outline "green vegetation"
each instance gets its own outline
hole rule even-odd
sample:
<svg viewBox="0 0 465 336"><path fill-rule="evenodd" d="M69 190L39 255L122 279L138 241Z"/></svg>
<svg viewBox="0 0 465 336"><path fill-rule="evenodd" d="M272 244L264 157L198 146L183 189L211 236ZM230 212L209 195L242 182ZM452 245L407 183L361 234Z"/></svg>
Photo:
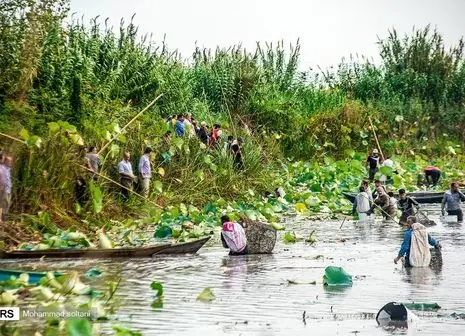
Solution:
<svg viewBox="0 0 465 336"><path fill-rule="evenodd" d="M373 120L384 152L400 163L393 187L415 188L417 175L426 164L434 163L446 172L445 184L452 178L461 178L462 146L465 139L465 67L462 40L448 52L438 32L428 27L416 30L409 36L399 37L395 30L379 41L381 64L375 64L366 59L344 61L334 70L318 72L299 72L299 42L287 48L282 44L258 44L256 50L248 51L239 46L216 50L196 49L191 62L185 62L180 54L163 44L155 45L148 36L141 36L132 20L115 29L97 18L88 25L75 19L67 20L69 3L65 0L5 0L0 5L0 131L23 140L25 145L1 136L0 147L15 155L13 203L16 225L8 229L13 240L33 239L49 245L51 237L58 237L64 232L81 231L88 234L98 227L114 228L113 239L133 237L131 245L139 245L151 238L134 237L126 232L152 228L156 231L155 238L190 239L213 230L222 212L277 223L281 212L295 208L298 214L324 213L330 216L349 209L349 204L340 197L340 190L354 190L365 173L363 166L366 153L374 144L368 118ZM153 161L155 171L149 203L134 197L127 204L120 200L118 187L102 177L90 184L90 175L81 168L86 146L102 148L112 137L117 139L102 152L102 174L118 181L116 166L125 151L131 152L134 168L145 146L150 144L155 150ZM237 172L232 167L232 159L218 150L207 149L196 139L174 137L169 145L162 138L168 128L166 117L180 113L192 113L198 121L221 124L226 135L243 136L245 171ZM77 205L74 188L79 175L88 180L88 203ZM122 127L161 93L161 99L123 132ZM266 199L261 196L279 186L286 190L286 200ZM36 231L51 233L50 237L34 237Z"/></svg>

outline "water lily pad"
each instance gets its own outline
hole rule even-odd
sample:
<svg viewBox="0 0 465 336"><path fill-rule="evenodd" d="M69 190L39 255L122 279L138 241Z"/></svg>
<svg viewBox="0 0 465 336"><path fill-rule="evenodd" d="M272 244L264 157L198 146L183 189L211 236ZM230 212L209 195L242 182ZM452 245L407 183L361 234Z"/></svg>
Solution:
<svg viewBox="0 0 465 336"><path fill-rule="evenodd" d="M85 319L67 319L66 322L67 336L92 336L92 326L89 320Z"/></svg>
<svg viewBox="0 0 465 336"><path fill-rule="evenodd" d="M295 205L295 210L299 213L309 212L308 211L308 210L305 204L303 203L298 203L296 204Z"/></svg>
<svg viewBox="0 0 465 336"><path fill-rule="evenodd" d="M213 301L216 297L213 293L211 289L207 287L197 296L197 300L204 302L209 302Z"/></svg>
<svg viewBox="0 0 465 336"><path fill-rule="evenodd" d="M86 272L85 276L90 279L95 279L101 276L102 274L102 273L99 269L95 268L91 268Z"/></svg>
<svg viewBox="0 0 465 336"><path fill-rule="evenodd" d="M162 283L153 281L151 284L151 289L155 291L156 291L156 296L158 297L162 296L164 291Z"/></svg>
<svg viewBox="0 0 465 336"><path fill-rule="evenodd" d="M433 310L437 310L441 308L437 303L417 303L411 302L413 303L402 303L405 307L412 310L427 311Z"/></svg>
<svg viewBox="0 0 465 336"><path fill-rule="evenodd" d="M115 331L115 336L142 336L142 333L137 331L133 331L125 327L118 325L116 325L112 327L113 331Z"/></svg>

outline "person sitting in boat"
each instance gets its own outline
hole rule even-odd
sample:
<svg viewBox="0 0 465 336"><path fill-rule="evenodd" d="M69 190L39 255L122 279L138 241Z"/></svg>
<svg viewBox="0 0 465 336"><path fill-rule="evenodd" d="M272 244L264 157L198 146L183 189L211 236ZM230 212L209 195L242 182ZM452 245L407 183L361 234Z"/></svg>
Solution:
<svg viewBox="0 0 465 336"><path fill-rule="evenodd" d="M419 203L415 200L407 195L405 189L400 189L399 192L399 200L397 203L397 208L401 210L402 212L399 222L400 226L405 224L408 217L414 215L415 207L417 211L420 207Z"/></svg>
<svg viewBox="0 0 465 336"><path fill-rule="evenodd" d="M463 213L461 207L461 201L465 201L465 196L459 189L458 184L454 182L455 183L451 183L451 189L445 192L443 197L441 209L442 216L446 215L445 214L445 209L447 205L447 211L448 215L453 216L457 216L458 222L463 222Z"/></svg>
<svg viewBox="0 0 465 336"><path fill-rule="evenodd" d="M431 183L433 186L433 187L437 185L440 179L441 175L441 170L438 168L434 166L428 166L424 169L424 173L427 185L428 187Z"/></svg>
<svg viewBox="0 0 465 336"><path fill-rule="evenodd" d="M374 207L375 205L381 208L383 217L387 219L391 218L395 216L395 208L391 204L390 198L387 194L383 186L379 186L376 190L377 194L376 200L375 198L373 202L374 203L373 207L371 209L370 213L374 213Z"/></svg>
<svg viewBox="0 0 465 336"><path fill-rule="evenodd" d="M369 215L371 207L372 206L370 196L367 192L365 188L362 186L359 187L359 192L355 198L355 207L353 210L353 214L358 213L360 219L360 214L365 214Z"/></svg>
<svg viewBox="0 0 465 336"><path fill-rule="evenodd" d="M430 236L423 225L417 222L417 218L414 216L409 216L406 221L407 230L405 233L403 241L397 257L393 260L396 264L400 259L404 257L404 265L407 267L428 267L431 260L431 254L429 248L430 245L438 249L442 249L440 243Z"/></svg>
<svg viewBox="0 0 465 336"><path fill-rule="evenodd" d="M248 253L247 246L247 240L244 228L238 223L232 222L228 216L224 214L221 218L222 225L221 238L224 248L229 248L230 250L229 255L245 255Z"/></svg>

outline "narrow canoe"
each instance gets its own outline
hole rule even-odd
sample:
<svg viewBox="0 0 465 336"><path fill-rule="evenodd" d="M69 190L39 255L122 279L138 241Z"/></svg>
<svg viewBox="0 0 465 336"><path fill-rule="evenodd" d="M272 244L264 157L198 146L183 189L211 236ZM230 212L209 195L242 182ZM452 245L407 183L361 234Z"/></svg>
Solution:
<svg viewBox="0 0 465 336"><path fill-rule="evenodd" d="M412 192L407 194L414 199L419 203L424 204L428 204L441 203L443 198L444 192ZM353 203L357 194L358 193L346 192L341 193L350 201ZM395 194L395 197L398 198L398 194Z"/></svg>
<svg viewBox="0 0 465 336"><path fill-rule="evenodd" d="M207 237L201 239L189 242L177 244L166 244L137 248L126 248L104 249L49 249L28 251L16 250L8 252L4 251L0 251L0 259L29 259L40 258L44 256L47 258L136 258L151 257L156 255L177 254L192 254L197 252L211 237Z"/></svg>
<svg viewBox="0 0 465 336"><path fill-rule="evenodd" d="M19 278L21 274L25 274L24 273L29 275L29 284L37 284L40 280L42 278L46 276L47 272L36 272L34 271L16 270L0 269L0 281L10 280L12 276ZM54 272L55 276L59 276L63 274L62 273L56 272Z"/></svg>

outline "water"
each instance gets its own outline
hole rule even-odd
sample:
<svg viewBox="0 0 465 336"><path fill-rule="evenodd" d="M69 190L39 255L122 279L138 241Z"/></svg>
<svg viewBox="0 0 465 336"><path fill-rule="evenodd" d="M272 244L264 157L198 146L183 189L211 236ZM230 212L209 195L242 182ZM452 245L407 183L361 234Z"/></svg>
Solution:
<svg viewBox="0 0 465 336"><path fill-rule="evenodd" d="M318 242L315 248L302 243L285 245L280 237L273 255L258 255L229 257L219 243L201 249L198 255L134 260L97 260L48 262L59 269L74 269L84 272L91 267L97 267L106 274L106 278L96 281L95 286L107 279L123 278L118 294L121 303L117 313L118 323L148 335L258 335L262 336L315 334L320 335L461 335L465 329L465 320L451 318L449 314L465 312L465 285L464 230L463 225L439 223L428 231L443 244L442 265L432 268L419 268L407 270L393 262L402 241L403 230L395 223L358 224L347 220L340 230L341 222L309 222L301 218L289 218L285 228L307 236L315 228ZM380 308L389 301L438 303L442 307L438 312L418 313L420 319L406 329L389 330L378 327L374 317ZM353 287L331 291L321 284L324 268L329 265L341 266L354 277ZM164 306L160 309L150 308L155 296L149 286L153 280L164 284ZM204 303L196 300L197 295L206 287L210 287L217 298L211 303ZM316 285L305 284L289 285L287 280L317 281ZM17 262L8 262L1 267L18 267ZM19 266L26 268L34 264L28 260ZM112 332L108 324L102 326L105 332ZM438 223L439 218L431 216Z"/></svg>

